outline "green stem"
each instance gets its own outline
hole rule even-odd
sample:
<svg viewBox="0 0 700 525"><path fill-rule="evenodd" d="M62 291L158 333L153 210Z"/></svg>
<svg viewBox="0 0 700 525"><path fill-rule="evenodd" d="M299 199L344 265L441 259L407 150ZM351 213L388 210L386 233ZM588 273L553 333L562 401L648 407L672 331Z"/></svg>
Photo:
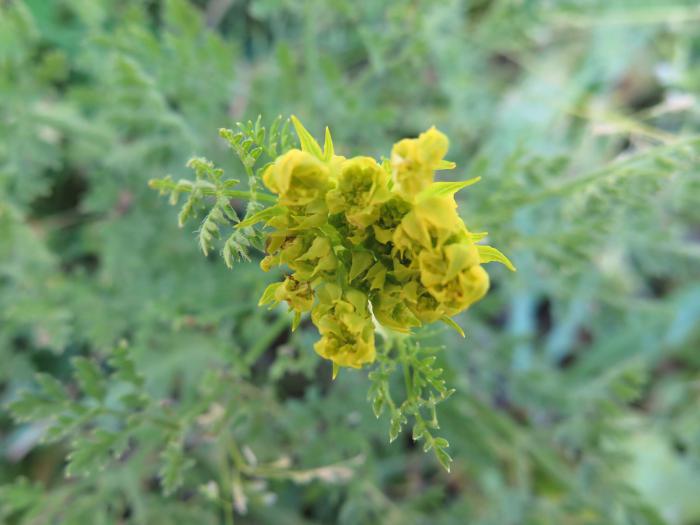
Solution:
<svg viewBox="0 0 700 525"><path fill-rule="evenodd" d="M226 525L234 525L233 479L231 473L226 449L224 449L222 455L222 459L221 463L223 467L222 478L224 492L224 496L220 498L223 513L225 522Z"/></svg>
<svg viewBox="0 0 700 525"><path fill-rule="evenodd" d="M196 189L202 196L215 196L222 195L229 198L233 198L272 203L277 203L277 197L265 192L237 190L227 189L223 190L219 189L211 183L200 181L196 183L190 183L185 187L178 188L178 183L174 181L168 181L157 179L152 179L149 183L149 187L163 191L173 191L177 190L181 193L189 193Z"/></svg>
<svg viewBox="0 0 700 525"><path fill-rule="evenodd" d="M250 201L255 201L257 200L270 203L277 203L277 197L266 193L253 192L249 191L227 190L222 193L227 197L234 198L246 199Z"/></svg>
<svg viewBox="0 0 700 525"><path fill-rule="evenodd" d="M247 208L246 217L250 216L250 215L256 211L256 206L258 199L257 199L259 195L257 191L258 187L257 181L255 177L254 171L252 167L247 165L244 165L245 170L248 177L248 186L251 194L251 198L249 200Z"/></svg>
<svg viewBox="0 0 700 525"><path fill-rule="evenodd" d="M145 412L141 414L147 421L166 428L170 430L180 430L180 426L176 423L159 416L149 414ZM103 414L111 415L122 419L126 419L133 415L123 411L103 407L100 409Z"/></svg>
<svg viewBox="0 0 700 525"><path fill-rule="evenodd" d="M234 437L231 434L228 439L228 449L230 457L233 462L236 469L240 472L249 473L250 469L248 464L242 454Z"/></svg>
<svg viewBox="0 0 700 525"><path fill-rule="evenodd" d="M406 347L404 337L397 336L396 340L400 363L402 368L407 399L411 398L413 394L413 387L410 372L409 358L406 354Z"/></svg>

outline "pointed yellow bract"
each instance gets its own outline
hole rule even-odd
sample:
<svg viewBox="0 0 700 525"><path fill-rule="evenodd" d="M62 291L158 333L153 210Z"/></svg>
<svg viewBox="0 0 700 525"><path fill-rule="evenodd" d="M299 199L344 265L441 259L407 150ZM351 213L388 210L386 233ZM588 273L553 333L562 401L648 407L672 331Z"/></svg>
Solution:
<svg viewBox="0 0 700 525"><path fill-rule="evenodd" d="M391 155L391 163L395 187L398 193L408 200L412 200L432 183L434 178L434 172L443 165L443 157L447 153L449 142L445 135L432 127L428 131L421 133L417 139L403 139L394 145ZM447 164L450 169L454 165Z"/></svg>
<svg viewBox="0 0 700 525"><path fill-rule="evenodd" d="M326 127L324 150L296 117L291 117L302 146L278 157L263 173L263 182L278 198L278 204L266 212L260 212L255 220L265 220L270 230L266 242L267 255L260 264L264 271L283 264L293 272L280 283L271 284L261 298L261 304L287 303L298 321L302 313L311 311L311 320L322 335L314 347L319 355L332 361L334 378L340 367L358 368L375 360L375 321L392 330L407 332L426 323L442 320L465 335L451 318L482 298L488 292L489 278L481 264L495 260L514 270L509 260L495 248L474 244L485 235L469 232L458 214L454 194L479 179L462 182L434 182L435 170L454 168L454 164L444 159L448 146L447 137L433 127L416 138L402 140L393 146L390 160L380 165L374 158L360 156L348 159L335 154L330 132Z"/></svg>

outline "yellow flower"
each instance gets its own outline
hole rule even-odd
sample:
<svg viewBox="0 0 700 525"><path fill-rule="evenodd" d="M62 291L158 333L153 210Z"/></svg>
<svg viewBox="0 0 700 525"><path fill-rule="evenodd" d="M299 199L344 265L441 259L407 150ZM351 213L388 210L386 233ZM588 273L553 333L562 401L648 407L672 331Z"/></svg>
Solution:
<svg viewBox="0 0 700 525"><path fill-rule="evenodd" d="M386 327L396 331L406 333L413 327L417 327L421 325L420 321L413 313L408 306L410 292L407 293L403 286L395 284L386 284L375 296L372 301L372 310L378 322Z"/></svg>
<svg viewBox="0 0 700 525"><path fill-rule="evenodd" d="M271 230L266 239L266 256L260 264L265 271L284 264L294 272L282 281L269 286L261 299L261 304L277 304L284 301L296 312L295 324L303 312L311 310L311 319L321 336L314 346L316 353L333 362L334 374L342 366L358 368L375 360L374 320L393 331L408 332L413 328L458 314L485 295L489 286L489 279L481 264L496 260L514 269L505 256L493 247L474 244L484 236L470 233L458 215L454 192L479 180L474 178L463 182L433 182L435 170L452 168L453 164L442 159L449 148L447 138L433 127L414 139L406 139L395 144L390 159L381 165L369 157L344 158L335 154L329 130L323 149L297 119L292 118L302 147L281 155L263 173L264 184L278 196L278 204L252 220L264 221Z"/></svg>
<svg viewBox="0 0 700 525"><path fill-rule="evenodd" d="M457 207L453 197L432 197L416 202L413 208L403 219L394 232L393 239L395 250L400 253L415 251L419 249L431 249L442 246L449 240L465 236L466 230L463 223L457 213Z"/></svg>
<svg viewBox="0 0 700 525"><path fill-rule="evenodd" d="M328 192L326 199L330 214L344 213L348 223L357 228L363 230L375 222L379 216L379 205L390 197L388 186L389 175L375 160L369 157L356 157L343 163L338 176L336 187Z"/></svg>
<svg viewBox="0 0 700 525"><path fill-rule="evenodd" d="M276 301L280 302L285 301L293 311L304 312L311 310L313 304L314 294L312 288L308 282L298 280L293 276L287 276L280 287L277 288L274 296Z"/></svg>
<svg viewBox="0 0 700 525"><path fill-rule="evenodd" d="M275 162L268 167L263 174L263 182L272 192L279 195L279 204L283 206L306 206L315 202L324 201L325 195L331 185L329 166L312 155L297 149L292 149L278 158Z"/></svg>
<svg viewBox="0 0 700 525"><path fill-rule="evenodd" d="M411 200L433 182L434 171L442 167L441 163L449 145L447 137L432 126L428 131L421 133L417 139L404 139L395 144L391 153L391 162L394 184L397 192L407 199Z"/></svg>
<svg viewBox="0 0 700 525"><path fill-rule="evenodd" d="M338 263L336 256L333 252L331 243L327 238L319 236L314 238L309 247L301 254L292 260L285 261L289 267L295 271L298 278L305 280L312 280L324 274L331 274L336 270Z"/></svg>
<svg viewBox="0 0 700 525"><path fill-rule="evenodd" d="M384 244L389 243L392 239L394 231L406 214L410 212L412 208L411 204L400 197L395 195L390 199L382 204L379 211L379 217L377 221L373 226L374 233L375 237L379 242Z"/></svg>
<svg viewBox="0 0 700 525"><path fill-rule="evenodd" d="M300 313L308 311L312 308L314 296L313 290L308 282L300 281L293 276L287 276L283 281L270 284L263 293L259 301L260 306L268 304L274 306L283 301L288 303L289 309Z"/></svg>
<svg viewBox="0 0 700 525"><path fill-rule="evenodd" d="M337 258L333 252L331 242L325 237L312 234L308 232L301 234L297 234L289 229L269 234L266 243L266 250L268 254L259 264L264 271L268 271L275 266L286 265L295 272L297 278L303 280L313 280L324 274L332 273L337 267Z"/></svg>
<svg viewBox="0 0 700 525"><path fill-rule="evenodd" d="M408 304L412 311L421 322L425 324L431 323L440 320L445 314L443 306L440 302L421 285L418 288L418 293L415 302Z"/></svg>
<svg viewBox="0 0 700 525"><path fill-rule="evenodd" d="M472 244L466 242L451 244L435 250L425 250L420 253L418 257L418 261L420 270L421 282L429 289L434 286L443 285L451 281L463 271L471 267L479 264L479 256L476 247Z"/></svg>
<svg viewBox="0 0 700 525"><path fill-rule="evenodd" d="M312 320L319 330L322 338L313 346L317 353L323 357L332 361L335 365L358 368L375 360L374 327L368 308L368 298L363 292L350 288L343 289L335 283L327 283L318 289L318 301L312 311Z"/></svg>
<svg viewBox="0 0 700 525"><path fill-rule="evenodd" d="M268 271L274 266L292 263L307 252L312 243L312 238L308 235L299 235L283 230L278 232L274 232L269 235L266 244L266 250L268 254L260 263L261 267L264 271Z"/></svg>
<svg viewBox="0 0 700 525"><path fill-rule="evenodd" d="M423 251L419 256L420 278L424 287L442 306L445 315L451 316L462 311L483 297L487 292L489 285L488 275L479 264L479 255L475 246L466 242L448 245L439 250L431 251Z"/></svg>

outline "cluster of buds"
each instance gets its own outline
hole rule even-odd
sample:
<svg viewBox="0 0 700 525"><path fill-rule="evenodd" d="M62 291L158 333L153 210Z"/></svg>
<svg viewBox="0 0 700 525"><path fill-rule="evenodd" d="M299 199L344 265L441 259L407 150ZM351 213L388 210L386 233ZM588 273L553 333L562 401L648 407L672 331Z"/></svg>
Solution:
<svg viewBox="0 0 700 525"><path fill-rule="evenodd" d="M322 336L314 347L319 355L334 362L334 373L341 367L358 368L375 360L375 324L403 333L424 324L442 320L456 327L451 318L482 298L489 288L489 277L481 264L498 260L513 269L509 261L495 248L476 244L484 235L470 232L458 215L454 193L477 180L460 183L434 182L435 171L454 168L454 163L444 160L448 147L448 138L433 127L415 139L404 139L394 145L390 157L380 163L369 157L346 158L335 154L328 129L323 150L297 119L292 118L301 142L301 149L292 149L279 157L263 171L263 183L279 198L277 203L244 223L249 224L263 219L271 230L267 235L266 254L260 265L266 271L276 266L286 266L291 272L283 281L269 285L259 303L274 305L284 301L295 314L295 327L306 311Z"/></svg>

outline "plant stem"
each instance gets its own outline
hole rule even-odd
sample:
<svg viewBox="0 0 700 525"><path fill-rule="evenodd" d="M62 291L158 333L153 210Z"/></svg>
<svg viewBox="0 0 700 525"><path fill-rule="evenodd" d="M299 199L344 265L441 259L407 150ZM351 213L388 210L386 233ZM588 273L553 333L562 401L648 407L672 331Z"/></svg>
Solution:
<svg viewBox="0 0 700 525"><path fill-rule="evenodd" d="M401 337L397 337L397 347L402 368L406 392L406 398L409 399L413 396L413 392L412 382L410 374L410 367L409 360L406 354L405 340Z"/></svg>
<svg viewBox="0 0 700 525"><path fill-rule="evenodd" d="M222 195L229 198L234 198L272 203L277 203L277 197L265 192L239 190L225 189L219 189L214 185L205 181L200 181L195 185L191 183L184 187L178 188L178 183L174 181L167 181L154 179L149 182L149 186L164 191L172 191L176 190L182 193L189 193L196 189L201 195L208 196L213 196Z"/></svg>
<svg viewBox="0 0 700 525"><path fill-rule="evenodd" d="M222 477L224 493L220 499L225 522L226 525L234 525L234 513L233 490L233 482L231 474L229 462L227 456L226 446L222 455L223 457L221 462L223 466L223 470Z"/></svg>

